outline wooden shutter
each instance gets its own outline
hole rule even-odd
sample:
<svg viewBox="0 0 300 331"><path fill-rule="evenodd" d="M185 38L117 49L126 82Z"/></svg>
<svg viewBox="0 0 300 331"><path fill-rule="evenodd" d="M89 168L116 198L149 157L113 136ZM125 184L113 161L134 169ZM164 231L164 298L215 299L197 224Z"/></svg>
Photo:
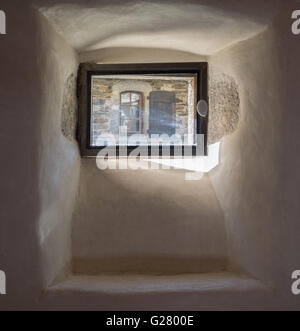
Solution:
<svg viewBox="0 0 300 331"><path fill-rule="evenodd" d="M175 126L175 116L176 96L174 92L164 91L154 91L150 93L150 104L149 127L149 135L154 134L167 134L170 136L176 133Z"/></svg>

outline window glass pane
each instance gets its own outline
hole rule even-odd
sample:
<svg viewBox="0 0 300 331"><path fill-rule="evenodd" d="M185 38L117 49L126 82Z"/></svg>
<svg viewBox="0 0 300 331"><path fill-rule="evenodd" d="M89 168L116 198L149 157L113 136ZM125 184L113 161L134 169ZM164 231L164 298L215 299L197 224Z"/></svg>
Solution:
<svg viewBox="0 0 300 331"><path fill-rule="evenodd" d="M131 116L136 118L139 119L140 107L138 106L131 106L131 113L130 111Z"/></svg>
<svg viewBox="0 0 300 331"><path fill-rule="evenodd" d="M121 102L122 104L126 103L130 103L130 93L122 93L121 96Z"/></svg>
<svg viewBox="0 0 300 331"><path fill-rule="evenodd" d="M128 118L123 121L123 125L126 125L127 127L128 134L129 133L136 133L137 130L138 132L139 126L139 121L138 121L135 119L130 119Z"/></svg>
<svg viewBox="0 0 300 331"><path fill-rule="evenodd" d="M139 103L140 99L140 95L135 93L132 93L131 98L131 102L134 103L134 102Z"/></svg>
<svg viewBox="0 0 300 331"><path fill-rule="evenodd" d="M124 136L127 131L127 137L134 135L138 135L141 139L143 145L149 145L153 140L163 145L171 145L180 140L186 145L194 145L195 143L196 92L195 88L197 79L196 75L192 74L182 74L178 75L96 75L92 76L92 92L91 125L91 146L103 146L103 136L109 135L115 139L108 141L108 145L118 145L120 138L124 141Z"/></svg>
<svg viewBox="0 0 300 331"><path fill-rule="evenodd" d="M130 105L122 105L120 108L121 115L120 113L120 115L124 117L130 117L131 115L131 109Z"/></svg>

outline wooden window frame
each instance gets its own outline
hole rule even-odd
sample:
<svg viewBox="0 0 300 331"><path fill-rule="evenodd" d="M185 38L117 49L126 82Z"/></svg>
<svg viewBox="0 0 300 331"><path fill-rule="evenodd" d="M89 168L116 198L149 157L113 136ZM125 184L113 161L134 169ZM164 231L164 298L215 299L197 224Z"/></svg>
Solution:
<svg viewBox="0 0 300 331"><path fill-rule="evenodd" d="M92 76L97 75L139 75L155 74L166 75L170 74L177 75L192 74L197 75L196 84L195 107L199 100L205 100L209 106L208 91L208 66L207 62L188 62L186 63L150 63L128 64L94 64L88 63L80 64L79 68L78 77L77 92L79 112L78 113L78 122L77 137L79 144L82 157L96 157L99 152L106 147L94 146L90 146L90 131L91 109L91 86ZM207 155L207 136L208 120L209 114L204 118L199 115L195 109L195 114L196 134L200 134L204 136L204 153L201 155ZM187 146L191 151L191 156L199 156L196 146ZM128 156L138 146L127 146ZM174 148L178 148L178 146L170 146L170 157L174 156ZM152 146L148 146L148 152L146 156L150 156ZM163 147L159 146L159 156L162 156ZM116 157L119 157L119 147L116 145Z"/></svg>

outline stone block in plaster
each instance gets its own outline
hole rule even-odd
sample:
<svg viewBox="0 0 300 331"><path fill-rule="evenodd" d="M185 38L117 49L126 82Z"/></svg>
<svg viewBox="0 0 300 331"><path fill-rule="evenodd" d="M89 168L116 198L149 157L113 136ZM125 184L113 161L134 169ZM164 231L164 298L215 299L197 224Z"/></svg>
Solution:
<svg viewBox="0 0 300 331"><path fill-rule="evenodd" d="M76 135L77 115L77 110L76 87L76 78L73 72L67 79L65 83L64 89L61 120L61 129L64 136L70 140L74 140Z"/></svg>
<svg viewBox="0 0 300 331"><path fill-rule="evenodd" d="M219 141L224 137L232 133L237 129L240 116L240 100L238 86L234 79L228 75L221 73L215 74L213 70L210 75L209 86L209 91L210 109L208 125L208 143L212 144Z"/></svg>

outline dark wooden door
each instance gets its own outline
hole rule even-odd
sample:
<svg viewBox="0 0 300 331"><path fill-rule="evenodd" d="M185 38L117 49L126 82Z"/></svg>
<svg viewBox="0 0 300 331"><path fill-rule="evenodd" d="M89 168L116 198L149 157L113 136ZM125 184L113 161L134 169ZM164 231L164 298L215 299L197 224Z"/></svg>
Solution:
<svg viewBox="0 0 300 331"><path fill-rule="evenodd" d="M176 96L174 92L164 91L154 91L150 93L149 128L149 135L154 134L167 134L171 136L176 133L175 126L175 114L176 100Z"/></svg>

